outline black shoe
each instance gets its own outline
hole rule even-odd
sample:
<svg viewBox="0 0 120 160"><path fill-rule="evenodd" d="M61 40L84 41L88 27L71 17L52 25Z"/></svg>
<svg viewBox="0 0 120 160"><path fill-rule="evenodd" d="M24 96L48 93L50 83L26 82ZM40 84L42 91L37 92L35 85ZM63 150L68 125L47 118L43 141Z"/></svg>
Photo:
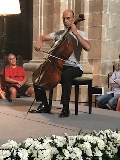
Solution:
<svg viewBox="0 0 120 160"><path fill-rule="evenodd" d="M7 102L12 102L12 100L8 94L6 94L6 99L9 101Z"/></svg>
<svg viewBox="0 0 120 160"><path fill-rule="evenodd" d="M58 117L60 118L69 117L70 115L70 111L62 111Z"/></svg>
<svg viewBox="0 0 120 160"><path fill-rule="evenodd" d="M41 103L36 110L31 110L28 112L33 113L50 113L51 110L50 109L49 105L45 105L42 103Z"/></svg>
<svg viewBox="0 0 120 160"><path fill-rule="evenodd" d="M100 108L110 110L110 107L107 105L103 105L105 106L101 106Z"/></svg>

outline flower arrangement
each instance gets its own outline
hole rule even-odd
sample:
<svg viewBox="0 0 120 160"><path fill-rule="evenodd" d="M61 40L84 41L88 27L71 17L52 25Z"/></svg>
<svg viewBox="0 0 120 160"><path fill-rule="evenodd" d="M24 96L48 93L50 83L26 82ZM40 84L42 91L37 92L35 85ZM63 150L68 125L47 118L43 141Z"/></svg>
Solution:
<svg viewBox="0 0 120 160"><path fill-rule="evenodd" d="M120 131L116 131L107 130L103 131L98 131L100 132L93 131L93 132L89 134L81 135L80 133L76 136L69 136L66 134L63 136L59 136L53 135L49 137L40 137L36 139L30 138L27 139L23 142L19 144L12 140L8 140L8 142L0 146L0 160L52 160L120 160Z"/></svg>

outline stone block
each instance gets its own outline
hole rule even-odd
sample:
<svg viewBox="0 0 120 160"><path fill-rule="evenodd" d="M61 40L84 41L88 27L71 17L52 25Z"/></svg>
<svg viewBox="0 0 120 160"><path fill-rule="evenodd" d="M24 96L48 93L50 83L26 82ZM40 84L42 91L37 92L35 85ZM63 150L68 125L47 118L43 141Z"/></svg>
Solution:
<svg viewBox="0 0 120 160"><path fill-rule="evenodd" d="M92 66L88 63L86 64L82 64L83 69L83 73L88 74L92 74Z"/></svg>
<svg viewBox="0 0 120 160"><path fill-rule="evenodd" d="M103 9L103 0L90 0L89 3L89 11L90 13L97 12L101 12Z"/></svg>
<svg viewBox="0 0 120 160"><path fill-rule="evenodd" d="M102 13L102 27L106 26L107 28L109 26L110 16L110 14L108 13Z"/></svg>
<svg viewBox="0 0 120 160"><path fill-rule="evenodd" d="M120 46L120 41L113 41L113 43L111 45L111 50L110 59L113 60L118 59L120 54L120 50L119 52Z"/></svg>
<svg viewBox="0 0 120 160"><path fill-rule="evenodd" d="M35 5L39 4L39 1L37 0L32 1L34 2L33 5Z"/></svg>
<svg viewBox="0 0 120 160"><path fill-rule="evenodd" d="M44 0L44 5L46 6L47 5L51 5L49 4L54 5L54 1L52 0Z"/></svg>
<svg viewBox="0 0 120 160"><path fill-rule="evenodd" d="M113 71L113 62L110 60L104 60L103 62L102 60L101 67L100 75L108 75L109 72Z"/></svg>
<svg viewBox="0 0 120 160"><path fill-rule="evenodd" d="M90 41L91 45L91 48L88 55L88 59L101 59L101 41L96 39L92 39L94 40Z"/></svg>
<svg viewBox="0 0 120 160"><path fill-rule="evenodd" d="M43 8L44 16L45 18L46 16L49 20L49 17L54 15L56 13L52 12L54 11L54 7L53 9L54 5L48 3L47 5L46 3L46 7ZM53 22L54 17L52 20ZM44 3L45 3L45 2L44 1ZM49 15L49 16L48 17L48 15Z"/></svg>
<svg viewBox="0 0 120 160"><path fill-rule="evenodd" d="M30 71L26 71L28 78L28 82L27 80L26 84L31 86L32 84L33 86L32 78L32 74L34 73Z"/></svg>
<svg viewBox="0 0 120 160"><path fill-rule="evenodd" d="M34 72L37 68L38 70L38 66L39 67L41 63L36 63L38 62L34 63L24 63L23 66L26 71L29 71Z"/></svg>
<svg viewBox="0 0 120 160"><path fill-rule="evenodd" d="M35 3L37 4L34 3L33 8L33 14L34 12L33 16L35 17L39 17L39 4Z"/></svg>
<svg viewBox="0 0 120 160"><path fill-rule="evenodd" d="M119 32L120 34L120 29L118 28L107 28L106 33L106 39L113 40L111 41L120 40L120 36Z"/></svg>
<svg viewBox="0 0 120 160"><path fill-rule="evenodd" d="M109 40L106 40L102 41L101 55L102 58L105 59L109 59L110 57L110 49L111 41Z"/></svg>
<svg viewBox="0 0 120 160"><path fill-rule="evenodd" d="M120 29L120 16L119 18L118 14L113 15L115 14L111 14L110 19L110 27L114 28L114 27L118 28L119 27Z"/></svg>
<svg viewBox="0 0 120 160"><path fill-rule="evenodd" d="M91 39L95 39L100 40L101 39L102 27L100 26L96 26L98 27L90 27L89 30L89 38Z"/></svg>
<svg viewBox="0 0 120 160"><path fill-rule="evenodd" d="M105 87L104 88L104 93L109 92L107 91L111 90L108 84L108 79L109 81L108 76L108 75L104 76L101 76L101 86ZM109 87L109 88L108 89L108 87Z"/></svg>
<svg viewBox="0 0 120 160"><path fill-rule="evenodd" d="M96 12L89 15L89 26L92 27L97 27L102 25L102 13L100 12Z"/></svg>
<svg viewBox="0 0 120 160"><path fill-rule="evenodd" d="M111 13L115 13L120 14L120 1L119 0L115 0L113 1L109 1L109 12Z"/></svg>
<svg viewBox="0 0 120 160"><path fill-rule="evenodd" d="M109 8L109 0L104 0L103 3L103 10L105 13L108 12Z"/></svg>
<svg viewBox="0 0 120 160"><path fill-rule="evenodd" d="M88 56L90 52L87 52L83 50L81 56L81 62L87 60L88 62Z"/></svg>
<svg viewBox="0 0 120 160"><path fill-rule="evenodd" d="M93 60L93 72L92 70L93 75L96 74L100 74L101 66L101 62L98 60Z"/></svg>
<svg viewBox="0 0 120 160"><path fill-rule="evenodd" d="M99 74L94 74L93 77L93 86L100 86L101 84L100 78Z"/></svg>
<svg viewBox="0 0 120 160"><path fill-rule="evenodd" d="M88 87L85 85L80 86L80 87L79 91L80 89L79 96L79 102L82 102L80 103L84 102L88 102ZM87 104L86 103L86 105L87 105Z"/></svg>

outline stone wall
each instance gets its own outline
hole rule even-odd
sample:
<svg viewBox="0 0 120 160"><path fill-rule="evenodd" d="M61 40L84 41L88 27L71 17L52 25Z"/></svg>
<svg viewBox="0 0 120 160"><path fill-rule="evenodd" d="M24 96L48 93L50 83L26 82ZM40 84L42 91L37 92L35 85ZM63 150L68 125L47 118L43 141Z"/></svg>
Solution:
<svg viewBox="0 0 120 160"><path fill-rule="evenodd" d="M106 91L108 90L107 86L108 80L108 73L112 70L113 62L119 59L120 41L120 1L118 0L62 0L34 0L33 23L33 47L37 40L38 36L43 34L48 33L59 30L64 28L62 21L62 14L65 9L71 9L75 12L76 18L82 12L85 16L85 21L81 22L77 25L79 29L83 30L88 38L91 44L91 50L88 52L84 51L82 52L81 61L83 65L84 70L84 74L93 77L93 86L104 86ZM27 70L30 78L33 71L45 60L46 56L43 51L37 52L33 49L33 56L32 54L33 59L28 63L24 64L25 69ZM87 101L87 89L83 86L80 93L80 101ZM51 48L52 42L45 42L42 50L47 51ZM56 90L57 93L54 99L58 100L60 96L61 92L59 85ZM72 93L72 97L75 95Z"/></svg>
<svg viewBox="0 0 120 160"><path fill-rule="evenodd" d="M120 5L120 1L116 0L105 0L101 1L97 0L91 0L89 6L89 28L90 26L89 33L89 37L91 40L92 47L90 52L91 54L91 58L93 58L93 73L94 85L100 85L105 87L105 90L107 90L107 76L110 71L112 71L113 62L119 58L120 40L120 11L119 9Z"/></svg>

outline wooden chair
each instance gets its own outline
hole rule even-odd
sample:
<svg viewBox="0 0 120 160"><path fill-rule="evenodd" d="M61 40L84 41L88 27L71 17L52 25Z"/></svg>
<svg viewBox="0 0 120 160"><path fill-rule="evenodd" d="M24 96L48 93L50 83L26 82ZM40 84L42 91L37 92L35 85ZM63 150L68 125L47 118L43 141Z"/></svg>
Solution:
<svg viewBox="0 0 120 160"><path fill-rule="evenodd" d="M88 107L89 111L88 111L90 115L92 112L92 81L93 79L92 78L81 76L83 77L79 77L75 78L72 82L72 85L76 86L75 87L75 115L78 115L78 102L79 90L79 86L82 85L87 85L88 87L88 102L89 106ZM52 100L53 94L53 90L50 90L49 93L49 103L51 107L52 105Z"/></svg>

